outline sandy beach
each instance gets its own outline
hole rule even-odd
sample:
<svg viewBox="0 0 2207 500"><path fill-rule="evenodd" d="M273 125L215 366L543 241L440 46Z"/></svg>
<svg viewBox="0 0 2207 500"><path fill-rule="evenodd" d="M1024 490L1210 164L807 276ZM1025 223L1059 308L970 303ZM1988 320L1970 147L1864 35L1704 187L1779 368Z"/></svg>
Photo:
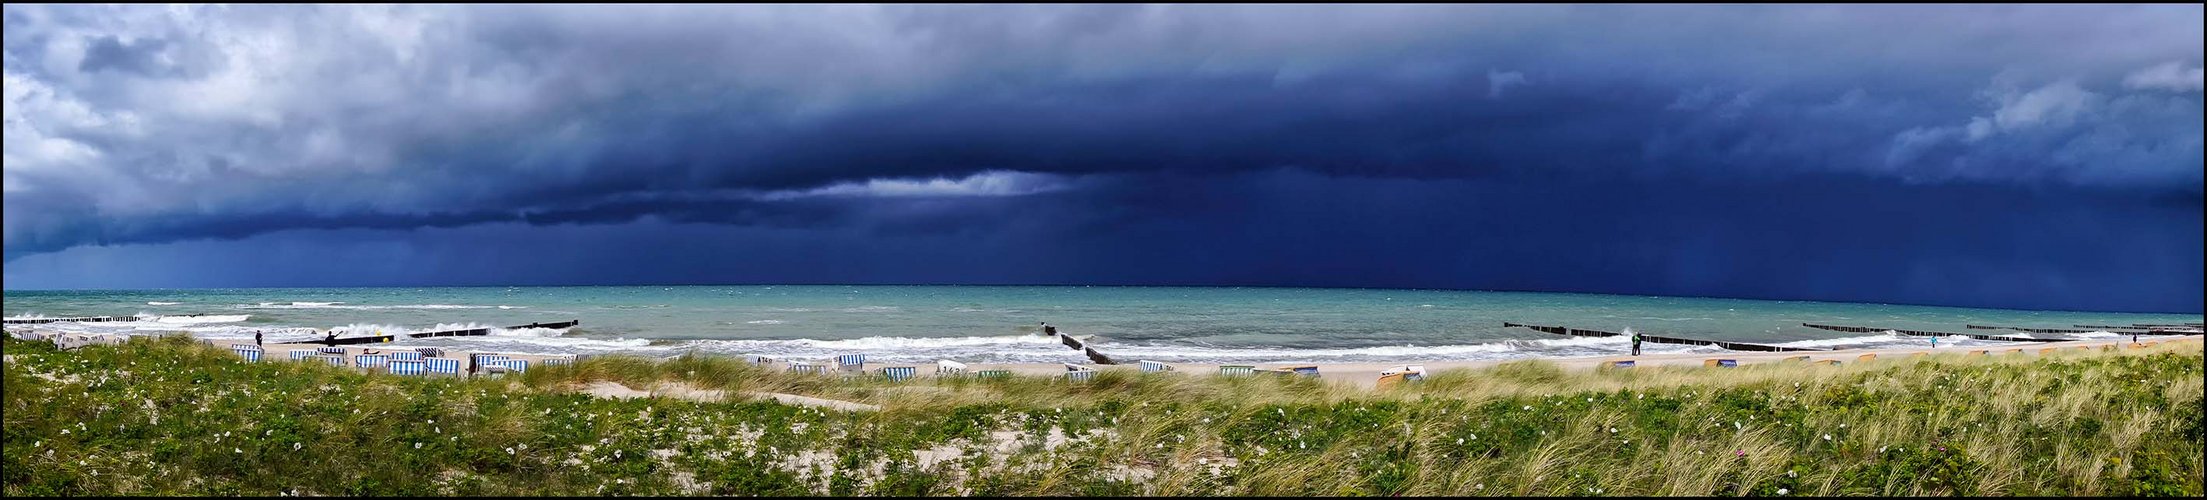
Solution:
<svg viewBox="0 0 2207 500"><path fill-rule="evenodd" d="M1773 363L1805 357L1804 365L1829 360L1845 364L1861 362L1863 356L1875 356L1874 360L1888 360L1920 354L1965 355L1974 351L1984 351L1991 356L2040 355L2049 348L2056 353L2126 347L2132 343L2127 339L2108 339L2041 343L1996 347L1973 347L1853 349L1822 352L1733 352L1629 356L1625 355L1563 358L1526 358L1548 360L1568 369L1591 369L1619 361L1634 361L1636 367L1700 367L1710 359L1731 359L1742 365ZM1521 359L1464 361L1423 361L1407 359L1399 362L1383 363L1255 364L1260 369L1300 366L1318 366L1321 379L1331 382L1368 387L1376 386L1380 372L1402 365L1422 365L1429 374L1452 369L1481 368ZM1001 369L1024 375L1053 376L1067 371L1063 364L1022 363L968 363L968 371ZM569 357L559 356L480 351L460 351L447 349L442 358L465 360L472 354L496 354L529 361L532 366L540 366L544 359ZM263 345L268 360L286 361L290 349L310 350L325 346L303 343L273 343ZM1168 363L1176 373L1208 376L1217 374L1220 364ZM348 364L355 355L404 351L412 349L354 345L345 347ZM867 363L869 373L883 367L915 366L921 378L933 376L933 364L889 363ZM2202 342L2200 335L2141 338L2141 345L2155 345L2166 342ZM1128 360L1126 365L1082 365L1104 371L1138 371L1135 360ZM240 340L210 340L212 344L222 347L251 342Z"/></svg>

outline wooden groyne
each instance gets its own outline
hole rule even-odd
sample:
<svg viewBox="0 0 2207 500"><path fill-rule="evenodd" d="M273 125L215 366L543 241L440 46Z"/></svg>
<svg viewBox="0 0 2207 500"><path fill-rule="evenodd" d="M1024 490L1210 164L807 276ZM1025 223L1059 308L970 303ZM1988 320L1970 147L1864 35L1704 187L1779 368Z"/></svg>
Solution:
<svg viewBox="0 0 2207 500"><path fill-rule="evenodd" d="M68 322L109 322L132 321L139 320L134 316L95 316L90 317L46 318L13 318L4 320L4 324L42 324Z"/></svg>
<svg viewBox="0 0 2207 500"><path fill-rule="evenodd" d="M1059 333L1057 335L1063 344L1073 349L1081 351L1095 363L1103 365L1113 365L1117 364L1114 360L1099 352L1082 340L1075 338L1068 334Z"/></svg>
<svg viewBox="0 0 2207 500"><path fill-rule="evenodd" d="M2076 339L2046 339L1992 335L1926 331L1898 329L1814 324L1802 323L1805 327L1852 333L1881 333L1889 331L1912 336L1961 336L1983 340L1991 340L2021 342L2062 342L2071 341Z"/></svg>
<svg viewBox="0 0 2207 500"><path fill-rule="evenodd" d="M1730 350L1771 352L1828 351L1832 349L1778 346L1736 342L1693 339L1650 335L1642 333L1641 338L1644 342L1671 344L1714 346ZM1593 337L1601 337L1622 336L1622 333L1551 326L1520 324L1505 322L1504 327L1521 327L1552 334Z"/></svg>
<svg viewBox="0 0 2207 500"><path fill-rule="evenodd" d="M2035 328L2003 326L1965 325L1966 328L1973 329L2007 330L2011 330L2035 333L2091 333L2097 330L2068 329L2056 328Z"/></svg>

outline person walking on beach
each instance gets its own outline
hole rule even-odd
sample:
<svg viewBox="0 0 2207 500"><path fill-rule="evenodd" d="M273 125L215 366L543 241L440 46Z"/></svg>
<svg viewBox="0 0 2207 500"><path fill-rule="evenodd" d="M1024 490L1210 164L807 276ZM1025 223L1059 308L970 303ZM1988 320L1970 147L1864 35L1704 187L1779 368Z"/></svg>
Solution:
<svg viewBox="0 0 2207 500"><path fill-rule="evenodd" d="M261 330L255 330L254 337L256 346L260 346L263 345L263 335Z"/></svg>
<svg viewBox="0 0 2207 500"><path fill-rule="evenodd" d="M1641 352L1642 335L1638 332L1633 332L1631 339L1632 343L1632 356L1639 356Z"/></svg>

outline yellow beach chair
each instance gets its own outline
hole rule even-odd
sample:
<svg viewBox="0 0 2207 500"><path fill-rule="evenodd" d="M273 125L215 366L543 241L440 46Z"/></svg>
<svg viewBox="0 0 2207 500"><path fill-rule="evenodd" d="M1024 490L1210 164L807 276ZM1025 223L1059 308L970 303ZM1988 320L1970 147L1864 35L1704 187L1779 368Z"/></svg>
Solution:
<svg viewBox="0 0 2207 500"><path fill-rule="evenodd" d="M1863 354L1857 357L1857 361L1858 363L1871 361L1877 358L1877 354Z"/></svg>

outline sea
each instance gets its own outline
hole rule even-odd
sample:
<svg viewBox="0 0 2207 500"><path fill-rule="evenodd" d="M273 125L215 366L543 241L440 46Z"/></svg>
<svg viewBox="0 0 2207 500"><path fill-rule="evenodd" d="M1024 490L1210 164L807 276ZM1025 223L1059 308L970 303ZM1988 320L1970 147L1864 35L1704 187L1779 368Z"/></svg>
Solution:
<svg viewBox="0 0 2207 500"><path fill-rule="evenodd" d="M1965 324L2069 329L2077 326L2200 323L2198 314L2142 314L2010 310L1874 304L1551 293L1426 290L1232 287L760 285L756 286L654 286L279 288L62 291L7 291L1 315L11 318L133 316L133 321L39 325L50 330L240 339L261 331L270 342L317 339L332 329L347 337L490 327L491 335L396 340L376 347L438 347L509 353L680 355L689 352L807 359L859 353L880 362L1080 363L1088 358L1038 331L1044 321L1115 359L1197 363L1323 363L1475 360L1608 356L1629 352L1629 340L1621 337L1570 337L1504 326L1505 322L1800 347L1869 348L1929 345L1926 337L1834 332L1801 326L1811 323L1950 332L2066 338L2113 338L2110 332L2045 334L1965 329ZM1715 347L1648 343L1646 354L1723 352ZM1940 347L2000 346L2018 342L1947 337ZM506 327L579 319L579 326L559 329Z"/></svg>

